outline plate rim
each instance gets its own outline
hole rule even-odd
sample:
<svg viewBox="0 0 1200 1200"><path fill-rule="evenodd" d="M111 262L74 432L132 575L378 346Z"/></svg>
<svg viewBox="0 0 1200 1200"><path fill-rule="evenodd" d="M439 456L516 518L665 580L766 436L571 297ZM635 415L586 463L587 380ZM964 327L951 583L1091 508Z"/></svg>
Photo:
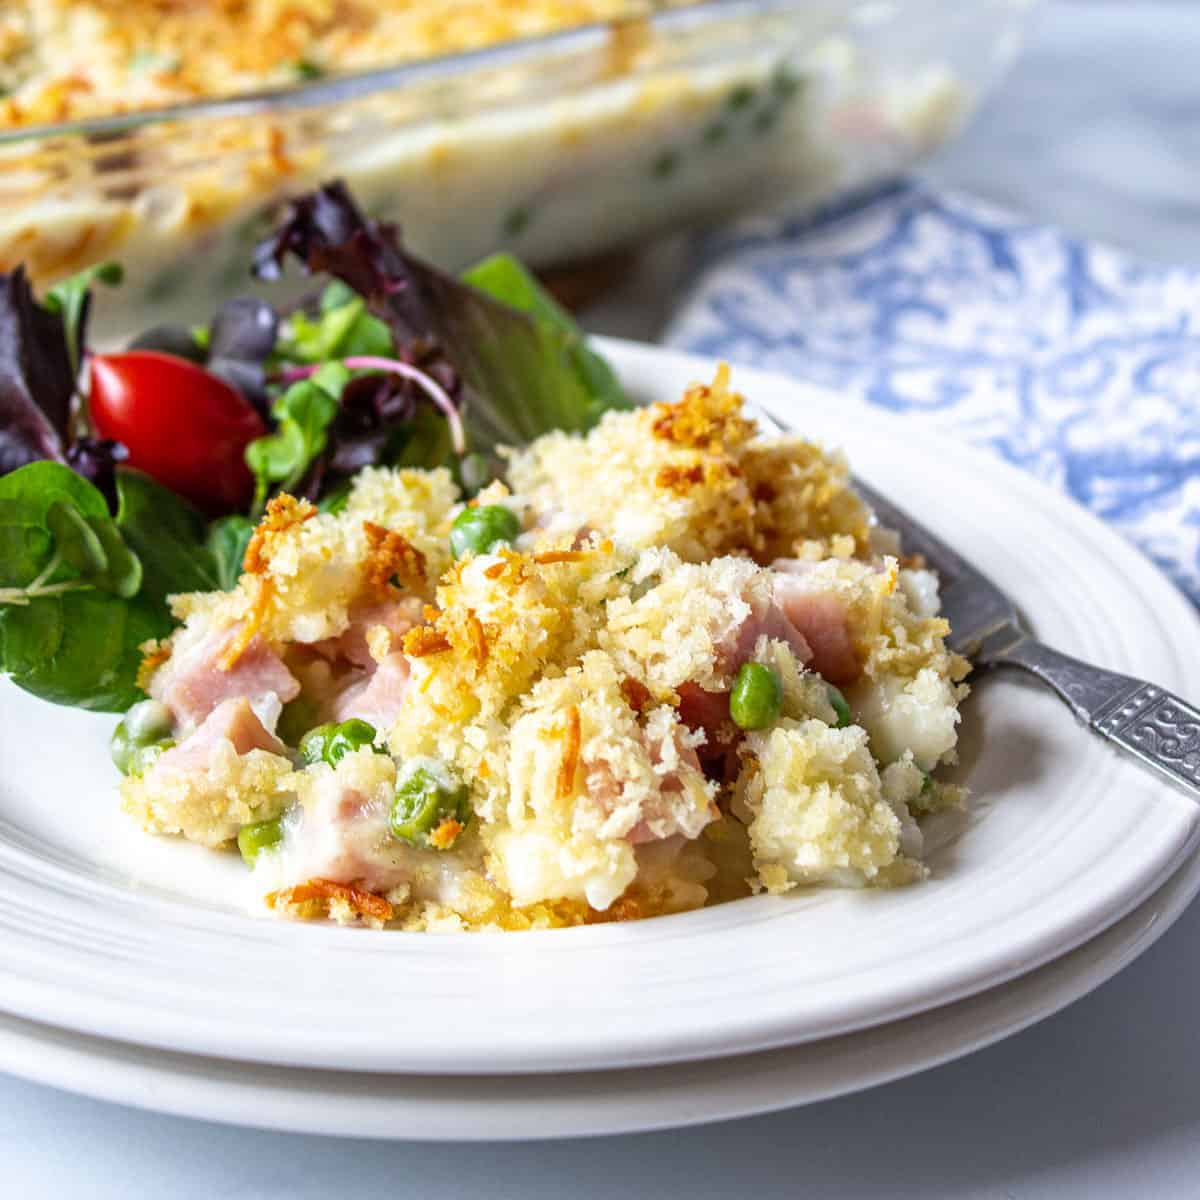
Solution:
<svg viewBox="0 0 1200 1200"><path fill-rule="evenodd" d="M1181 918L1200 892L1200 855L1193 855L1149 898L1096 937L1043 966L987 991L895 1021L836 1037L753 1054L667 1065L554 1075L429 1076L329 1071L208 1058L85 1035L0 1013L0 1069L22 1079L142 1111L278 1132L419 1142L507 1142L652 1133L756 1116L830 1100L907 1078L964 1057L1017 1034L1069 1007L1131 965ZM942 1044L906 1054L898 1047L921 1040L922 1027L938 1030ZM349 1078L363 1087L322 1092L322 1084L347 1083ZM415 1128L418 1135L398 1138L395 1130ZM851 1058L867 1064L863 1070L850 1067ZM819 1080L817 1069L835 1070Z"/></svg>

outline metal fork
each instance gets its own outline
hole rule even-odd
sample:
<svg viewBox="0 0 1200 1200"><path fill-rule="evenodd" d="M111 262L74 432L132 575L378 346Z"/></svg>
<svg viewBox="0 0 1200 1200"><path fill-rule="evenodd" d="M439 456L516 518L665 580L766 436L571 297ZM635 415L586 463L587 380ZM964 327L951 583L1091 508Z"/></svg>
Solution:
<svg viewBox="0 0 1200 1200"><path fill-rule="evenodd" d="M943 613L953 630L946 644L969 659L976 669L1018 667L1032 674L1055 690L1082 723L1163 775L1193 799L1200 803L1200 710L1158 685L1090 665L1045 645L1029 632L1014 604L1003 591L942 540L870 486L855 477L853 485L884 526L897 531L906 554L920 554L940 578ZM759 424L781 428L770 416Z"/></svg>

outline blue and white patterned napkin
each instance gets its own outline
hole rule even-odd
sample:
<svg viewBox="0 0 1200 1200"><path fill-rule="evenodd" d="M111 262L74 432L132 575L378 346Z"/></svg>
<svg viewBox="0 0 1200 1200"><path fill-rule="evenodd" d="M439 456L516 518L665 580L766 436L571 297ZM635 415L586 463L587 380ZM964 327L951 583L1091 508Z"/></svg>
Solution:
<svg viewBox="0 0 1200 1200"><path fill-rule="evenodd" d="M778 370L829 387L988 448L1069 493L1136 543L1200 604L1200 271L1147 266L1105 247L1089 244L974 200L937 194L907 184L802 220L762 218L707 237L701 245L696 280L667 337L677 347Z"/></svg>

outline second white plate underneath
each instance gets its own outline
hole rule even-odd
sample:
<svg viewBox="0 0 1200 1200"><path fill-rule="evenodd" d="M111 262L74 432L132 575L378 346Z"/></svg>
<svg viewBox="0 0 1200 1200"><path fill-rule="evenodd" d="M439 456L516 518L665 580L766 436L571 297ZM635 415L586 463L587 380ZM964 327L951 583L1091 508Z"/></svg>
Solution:
<svg viewBox="0 0 1200 1200"><path fill-rule="evenodd" d="M300 1070L196 1058L84 1036L0 1015L0 1069L89 1095L172 1114L287 1131L404 1140L455 1141L519 1140L639 1132L751 1115L828 1099L913 1074L983 1047L1053 1014L1124 968L1168 930L1200 889L1200 858L1194 857L1154 896L1095 939L1038 970L988 992L905 1020L829 1040L727 1059L653 1068L556 1075L496 1076L421 1076Z"/></svg>

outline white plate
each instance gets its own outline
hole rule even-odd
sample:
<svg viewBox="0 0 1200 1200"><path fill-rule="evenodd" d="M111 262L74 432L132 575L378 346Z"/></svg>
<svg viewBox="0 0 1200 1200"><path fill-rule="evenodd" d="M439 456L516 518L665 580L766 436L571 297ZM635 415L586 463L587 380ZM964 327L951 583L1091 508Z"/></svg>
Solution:
<svg viewBox="0 0 1200 1200"><path fill-rule="evenodd" d="M205 1059L88 1037L0 1015L0 1069L70 1090L159 1112L264 1128L339 1136L452 1142L568 1137L639 1132L752 1115L832 1098L916 1073L991 1044L1053 1014L1123 969L1168 930L1200 889L1200 858L1194 857L1151 898L1091 942L1020 979L940 1009L842 1037L722 1060L578 1074L503 1076L430 1076L307 1070Z"/></svg>
<svg viewBox="0 0 1200 1200"><path fill-rule="evenodd" d="M175 842L144 838L118 813L103 741L112 722L27 701L11 688L0 692L0 1010L87 1033L229 1059L359 1070L504 1074L644 1065L728 1055L831 1036L902 1017L998 985L1092 938L1151 894L1183 859L1197 833L1197 807L1077 727L1053 696L1010 680L995 680L971 700L964 760L977 802L970 828L933 856L931 881L895 892L817 892L751 900L650 922L528 934L457 937L389 935L255 919L240 911L246 885L240 862ZM772 376L742 369L734 379L752 399L829 443L844 445L857 469L928 521L1008 588L1040 633L1061 649L1187 693L1200 623L1189 604L1129 545L1072 504L1002 463L923 435L905 423ZM713 364L656 349L608 342L605 347L635 393L672 398Z"/></svg>

